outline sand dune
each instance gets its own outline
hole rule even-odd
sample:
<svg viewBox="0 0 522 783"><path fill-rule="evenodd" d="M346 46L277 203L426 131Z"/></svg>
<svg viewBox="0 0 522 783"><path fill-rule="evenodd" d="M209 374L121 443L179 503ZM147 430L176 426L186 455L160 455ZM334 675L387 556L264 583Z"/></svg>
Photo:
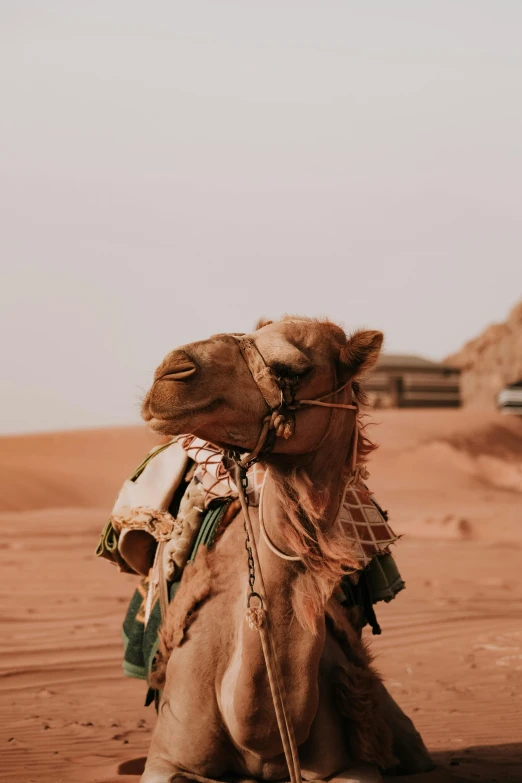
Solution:
<svg viewBox="0 0 522 783"><path fill-rule="evenodd" d="M416 538L426 536L475 538L493 542L521 542L522 464L522 421L517 417L488 412L464 410L442 411L402 411L394 410L373 417L379 424L368 429L369 433L380 445L371 462L371 487L385 506L390 508L395 528Z"/></svg>
<svg viewBox="0 0 522 783"><path fill-rule="evenodd" d="M61 507L111 507L118 488L154 443L153 435L144 427L129 427L123 428L103 429L0 438L0 512Z"/></svg>
<svg viewBox="0 0 522 783"><path fill-rule="evenodd" d="M478 411L386 411L376 416L382 423L371 432L381 446L372 459L370 484L404 537L395 552L408 589L394 602L377 610L384 634L371 644L393 695L414 718L442 767L466 780L522 783L522 587L519 577L522 560L522 421ZM121 676L120 624L135 580L93 556L97 538L119 486L154 441L143 428L124 428L0 439L0 501L3 633L0 639L0 780L19 783L136 782L155 718L152 708L143 708L145 685Z"/></svg>

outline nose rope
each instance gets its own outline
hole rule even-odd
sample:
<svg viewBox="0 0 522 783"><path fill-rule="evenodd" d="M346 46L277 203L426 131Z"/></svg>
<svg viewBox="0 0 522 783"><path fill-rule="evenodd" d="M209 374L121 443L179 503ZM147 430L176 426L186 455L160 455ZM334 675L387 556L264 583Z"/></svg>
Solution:
<svg viewBox="0 0 522 783"><path fill-rule="evenodd" d="M315 399L309 399L286 401L283 390L252 339L248 337L231 335L237 343L244 360L270 412L262 421L261 431L256 445L251 452L241 457L236 451L231 451L230 455L239 467L246 469L259 460L273 449L276 437L290 438L295 430L295 414L304 406L314 406L358 411L358 406L354 404L324 402L329 398L341 392L351 384L351 379L339 387ZM358 429L356 420L352 458L352 473L355 469L358 434Z"/></svg>

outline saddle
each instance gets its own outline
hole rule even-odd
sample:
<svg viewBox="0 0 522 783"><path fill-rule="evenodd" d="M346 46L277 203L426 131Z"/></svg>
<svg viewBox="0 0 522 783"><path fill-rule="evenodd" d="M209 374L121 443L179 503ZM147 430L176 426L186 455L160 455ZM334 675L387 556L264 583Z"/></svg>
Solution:
<svg viewBox="0 0 522 783"><path fill-rule="evenodd" d="M121 488L109 519L100 536L96 554L116 564L121 571L141 575L142 579L131 600L123 625L124 657L123 666L126 676L149 680L157 650L159 627L169 601L173 600L180 583L186 562L193 561L201 544L211 547L224 516L239 494L224 453L210 443L191 435L181 435L152 450ZM363 467L345 493L339 521L352 545L358 570L347 573L340 584L339 599L349 608L357 608L363 625L369 622L374 633L381 633L372 605L379 601L390 601L405 587L389 548L398 540L388 522L387 513L382 510L364 482L368 475ZM251 506L258 506L265 471L259 462L248 469L247 495Z"/></svg>

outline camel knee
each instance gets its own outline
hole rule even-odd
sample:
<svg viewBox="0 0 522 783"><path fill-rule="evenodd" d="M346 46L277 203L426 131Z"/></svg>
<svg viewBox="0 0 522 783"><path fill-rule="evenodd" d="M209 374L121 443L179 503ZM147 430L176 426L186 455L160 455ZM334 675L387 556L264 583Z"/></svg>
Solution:
<svg viewBox="0 0 522 783"><path fill-rule="evenodd" d="M336 775L330 779L330 783L383 783L383 779L377 767L369 764L358 764L352 766L345 771Z"/></svg>
<svg viewBox="0 0 522 783"><path fill-rule="evenodd" d="M153 759L147 762L144 771L140 779L140 783L175 783L184 783L186 779L182 779L178 773L176 767L169 762L163 759Z"/></svg>
<svg viewBox="0 0 522 783"><path fill-rule="evenodd" d="M393 752L401 767L410 773L416 773L427 772L434 769L434 764L420 734L415 727L414 723L402 710L382 684L381 696L382 702L383 716L392 733Z"/></svg>

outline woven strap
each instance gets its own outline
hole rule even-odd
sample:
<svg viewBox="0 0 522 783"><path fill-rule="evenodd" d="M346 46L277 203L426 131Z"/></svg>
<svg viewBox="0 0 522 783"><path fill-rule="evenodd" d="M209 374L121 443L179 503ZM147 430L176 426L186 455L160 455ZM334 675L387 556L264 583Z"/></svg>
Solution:
<svg viewBox="0 0 522 783"><path fill-rule="evenodd" d="M240 350L250 372L254 380L271 411L276 409L280 406L282 399L282 395L281 390L271 370L266 364L255 344L250 338L244 337L236 338Z"/></svg>

